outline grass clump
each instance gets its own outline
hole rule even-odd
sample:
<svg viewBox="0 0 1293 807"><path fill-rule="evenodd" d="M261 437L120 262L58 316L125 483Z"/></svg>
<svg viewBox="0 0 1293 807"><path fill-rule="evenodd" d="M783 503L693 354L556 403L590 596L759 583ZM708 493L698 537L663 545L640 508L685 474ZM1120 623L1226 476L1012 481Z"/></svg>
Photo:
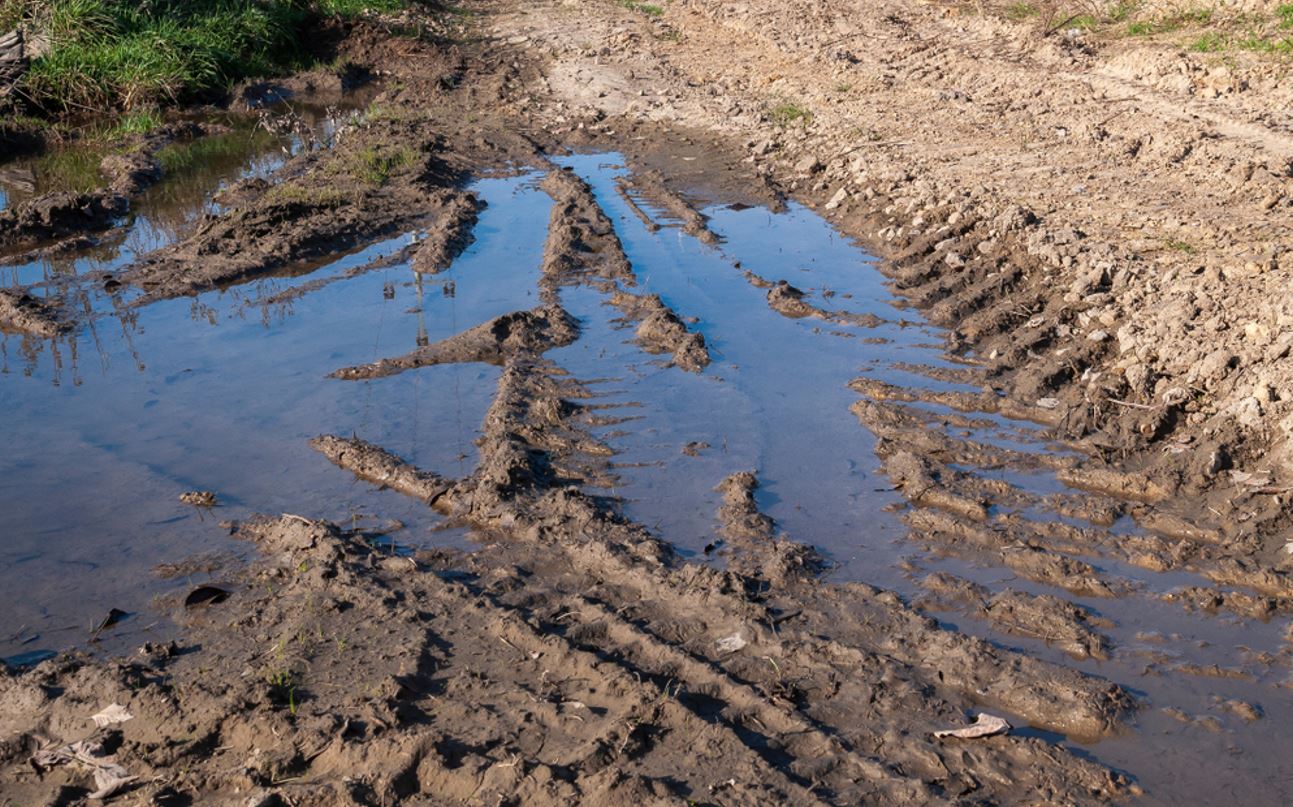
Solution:
<svg viewBox="0 0 1293 807"><path fill-rule="evenodd" d="M404 145L397 146L369 146L356 153L352 159L351 170L355 177L369 184L379 186L384 185L391 177L400 173L413 165L417 158L414 149Z"/></svg>
<svg viewBox="0 0 1293 807"><path fill-rule="evenodd" d="M318 208L336 208L350 202L349 196L342 191L332 188L307 188L296 184L284 183L273 187L265 194L264 199L268 204L277 206L296 205Z"/></svg>
<svg viewBox="0 0 1293 807"><path fill-rule="evenodd" d="M621 0L620 5L630 10L642 13L648 16L657 17L663 16L664 12L664 8L659 5L649 3L639 2L636 0Z"/></svg>
<svg viewBox="0 0 1293 807"><path fill-rule="evenodd" d="M1112 23L1121 23L1127 21L1137 9L1138 3L1125 1L1116 3L1109 7L1107 14L1108 19Z"/></svg>
<svg viewBox="0 0 1293 807"><path fill-rule="evenodd" d="M1190 44L1188 49L1194 52L1205 53L1217 52L1223 50L1227 44L1227 38L1219 32L1212 31L1204 34L1199 37Z"/></svg>
<svg viewBox="0 0 1293 807"><path fill-rule="evenodd" d="M133 111L192 99L223 90L239 80L287 72L311 63L302 44L306 32L319 15L355 16L369 10L392 11L419 0L0 0L0 31L20 25L49 42L49 50L34 61L18 88L18 96L45 113Z"/></svg>
<svg viewBox="0 0 1293 807"><path fill-rule="evenodd" d="M160 111L155 108L145 108L127 113L118 118L115 124L104 133L107 139L115 140L135 135L146 135L157 130L164 124Z"/></svg>
<svg viewBox="0 0 1293 807"><path fill-rule="evenodd" d="M320 12L329 15L350 18L360 16L366 13L391 13L404 9L408 4L403 0L319 0L318 5Z"/></svg>
<svg viewBox="0 0 1293 807"><path fill-rule="evenodd" d="M1006 18L1018 21L1040 16L1040 11L1035 5L1025 2L1018 2L1010 5L1006 10Z"/></svg>
<svg viewBox="0 0 1293 807"><path fill-rule="evenodd" d="M777 125L785 127L798 123L809 124L813 118L813 112L793 102L784 102L770 109L771 120Z"/></svg>

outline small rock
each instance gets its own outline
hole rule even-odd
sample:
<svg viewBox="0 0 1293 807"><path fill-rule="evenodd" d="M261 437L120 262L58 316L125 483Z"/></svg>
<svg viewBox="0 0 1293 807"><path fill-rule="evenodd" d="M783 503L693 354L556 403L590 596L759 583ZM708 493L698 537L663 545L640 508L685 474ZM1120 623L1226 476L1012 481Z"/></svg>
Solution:
<svg viewBox="0 0 1293 807"><path fill-rule="evenodd" d="M807 174L815 174L823 170L825 166L816 156L810 155L800 160L794 167L798 173Z"/></svg>

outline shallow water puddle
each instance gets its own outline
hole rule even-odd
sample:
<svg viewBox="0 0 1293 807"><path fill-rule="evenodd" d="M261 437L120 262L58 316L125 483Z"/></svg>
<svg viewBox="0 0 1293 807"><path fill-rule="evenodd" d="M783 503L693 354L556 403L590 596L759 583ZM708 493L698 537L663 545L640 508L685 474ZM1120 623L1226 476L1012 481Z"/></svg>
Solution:
<svg viewBox="0 0 1293 807"><path fill-rule="evenodd" d="M633 201L665 228L652 233L616 190L615 179L626 171L604 155L566 160L593 188L600 204L612 215L643 292L656 293L705 336L715 362L699 377L673 369L634 347L602 296L586 290L564 291L563 303L585 323L581 341L548 355L581 378L621 374L604 383L603 401L627 406L635 421L606 430L618 451L626 513L696 554L711 541L719 496L712 488L728 473L749 469L759 473L759 503L790 537L818 546L838 564L829 577L868 582L918 596L907 561L927 572L948 571L997 591L1005 588L1066 599L1115 624L1100 629L1114 639L1113 659L1076 661L1040 638L1021 638L966 612L941 612L955 625L1008 646L1117 681L1146 699L1137 734L1088 747L1104 763L1134 771L1153 801L1168 803L1199 793L1212 755L1224 753L1238 793L1264 793L1274 770L1290 770L1279 725L1292 714L1272 687L1285 673L1262 659L1283 649L1282 624L1197 614L1151 596L1207 581L1189 572L1153 573L1101 555L1097 546L1085 558L1105 577L1126 581L1132 590L1114 599L1077 596L1021 577L972 555L967 561L938 548L924 554L904 539L906 529L893 512L902 502L874 455L875 439L848 409L860 397L844 385L858 375L909 388L948 392L979 388L913 373L911 365L953 369L939 347L941 334L895 303L872 260L809 210L792 205L786 213L719 207L704 209L722 242L713 248L688 235L645 198ZM768 308L765 289L748 283L744 270L770 281L787 280L820 307L879 317L886 322L870 329L785 317ZM1045 439L1040 428L992 414L971 413L992 426L954 430L957 437L1015 451L1052 456L1078 455ZM952 466L1039 498L1057 494L1083 498L1046 472ZM1006 507L1033 521L1096 528L1090 521L1039 507ZM1226 712L1226 700L1263 704L1267 718L1251 725ZM1183 673L1181 664L1247 671L1243 680ZM955 413L939 404L917 401L911 407L940 417ZM1102 529L1113 535L1136 531L1128 517ZM1179 712L1218 721L1182 724Z"/></svg>
<svg viewBox="0 0 1293 807"><path fill-rule="evenodd" d="M10 440L0 463L0 511L5 514L8 539L0 547L0 589L15 593L0 621L0 657L82 642L89 624L111 607L141 612L155 593L175 587L150 573L154 565L209 551L242 552L245 548L212 538L222 532L211 523L259 512L299 512L347 523L355 513L398 519L407 526L396 535L400 543L442 543L450 537L426 532L439 518L418 503L338 474L305 443L319 433L361 434L434 471L463 476L475 466L475 439L500 371L484 365L444 365L369 386L325 379L336 367L410 349L420 341L441 339L490 316L533 305L534 280L515 268L538 265L546 218L522 216L504 201L514 195L547 197L511 180L482 180L476 188L492 205L481 215L480 238L447 273L417 284L405 267L368 272L279 306L252 304L304 282L268 279L223 292L116 312L101 295L91 304L107 312L94 323L93 334L81 331L53 345L0 333L0 404L6 415ZM404 247L409 237L388 240L340 259L321 271L342 273ZM198 489L216 491L223 505L209 512L179 503L180 493ZM114 636L121 642L138 642L126 624Z"/></svg>
<svg viewBox="0 0 1293 807"><path fill-rule="evenodd" d="M626 171L612 154L565 159L590 185L615 225L643 292L654 293L704 335L714 361L702 374L686 373L639 349L603 293L582 286L562 288L561 304L581 321L581 339L546 356L591 386L598 414L616 420L598 432L617 452L615 488L626 514L697 557L712 549L719 481L737 470L757 471L761 506L791 538L818 546L835 564L830 579L860 580L919 597L915 577L941 570L987 587L1059 596L1112 621L1113 658L1073 660L1043 638L1008 634L972 609L938 610L945 623L1046 659L1110 678L1147 699L1136 733L1083 748L1104 763L1129 770L1163 804L1218 790L1205 774L1223 764L1236 794L1254 796L1292 770L1281 727L1293 712L1273 687L1285 672L1262 655L1281 653L1283 624L1195 614L1156 595L1201 580L1190 573L1155 574L1106 556L1096 544L1080 556L1129 592L1117 598L1082 597L1018 576L986 554L910 542L900 514L905 504L876 458L877 439L849 409L861 396L846 385L859 376L899 386L937 392L978 391L976 386L932 377L965 369L942 354L942 335L893 299L871 258L808 209L706 208L717 246L693 238L644 197L632 200L664 228L648 230L615 184ZM0 657L78 643L95 615L114 607L143 612L152 594L175 587L150 575L153 565L205 551L245 551L215 540L211 521L260 512L295 512L344 522L356 514L402 521L391 547L462 541L458 533L430 532L442 522L417 502L352 481L305 445L315 433L357 434L428 470L455 478L475 465L474 438L495 391L499 369L481 364L443 364L363 383L326 379L331 370L408 352L506 313L534 307L551 202L532 174L479 180L473 188L487 201L470 248L445 273L417 278L404 260L375 263L408 247L416 234L377 243L297 277L267 279L191 299L123 309L89 285L79 288L93 325L55 344L1 335L0 403L10 422L10 451L0 459L0 500L11 538L0 549L0 587L21 594L0 621ZM1000 449L1056 457L1073 452L1047 442L1037 426L917 400L909 407L928 419L926 429ZM959 464L950 468L1011 489L1030 504L1000 506L1040 526L1096 527L1042 503L1055 494L1082 499L1049 471ZM785 316L770 308L759 280L791 282L818 308L877 318L874 327ZM62 266L20 267L6 283L32 282L31 272L85 273L96 258L82 255ZM225 506L202 513L177 502L179 492L214 489ZM1223 705L1230 698L1261 704L1266 718L1247 726ZM1250 679L1205 677L1180 671L1181 664L1243 669ZM137 254L128 237L105 262L118 267ZM1216 724L1183 723L1159 708L1215 718ZM138 641L144 619L115 631L118 641ZM1114 537L1135 532L1127 517L1102 531ZM131 232L155 246L142 212ZM156 227L163 242L183 228Z"/></svg>

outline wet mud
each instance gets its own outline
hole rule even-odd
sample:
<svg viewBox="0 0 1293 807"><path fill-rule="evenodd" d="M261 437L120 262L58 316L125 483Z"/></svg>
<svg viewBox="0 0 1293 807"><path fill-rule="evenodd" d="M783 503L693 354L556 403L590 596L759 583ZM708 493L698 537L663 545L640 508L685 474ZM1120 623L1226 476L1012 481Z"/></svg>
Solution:
<svg viewBox="0 0 1293 807"><path fill-rule="evenodd" d="M145 239L140 214L114 257L95 263L98 241L17 257L0 292L5 403L17 437L0 475L16 533L5 587L33 592L0 626L0 790L18 802L82 803L105 771L124 772L123 797L147 803L380 804L434 800L449 803L853 804L1178 802L1211 790L1203 772L1220 759L1229 791L1255 801L1282 787L1291 564L1266 550L1284 521L1279 475L1238 469L1226 446L1199 435L1181 454L1209 453L1209 467L1129 453L1128 445L1176 434L1176 407L1120 406L1117 421L1072 386L1109 357L1105 339L1059 354L1037 317L1077 323L1018 252L962 251L955 238L1021 238L1038 220L1020 209L987 222L965 213L881 262L758 170L703 137L652 129L650 142L592 125L569 132L524 109L542 67L511 46L470 52L423 40L397 58L361 36L352 44L399 78L326 149L303 149L260 171L241 165L192 201L173 232ZM167 181L142 164L112 169L136 214ZM946 736L988 713L1012 727L991 737ZM809 178L829 169L815 158L794 168ZM709 154L716 169L681 166Z"/></svg>

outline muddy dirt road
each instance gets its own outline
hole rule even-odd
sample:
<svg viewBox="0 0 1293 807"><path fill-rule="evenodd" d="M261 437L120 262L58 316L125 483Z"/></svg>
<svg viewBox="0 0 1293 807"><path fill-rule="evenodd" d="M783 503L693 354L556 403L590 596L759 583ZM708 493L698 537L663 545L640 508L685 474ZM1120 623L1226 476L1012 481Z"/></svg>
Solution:
<svg viewBox="0 0 1293 807"><path fill-rule="evenodd" d="M326 75L240 95L294 98L259 112L223 112L136 144L129 163L106 161L84 187L44 182L49 162L20 163L1 177L0 399L10 437L0 469L0 502L10 539L0 551L0 794L12 804L564 804L1283 803L1290 793L1287 505L1284 261L1288 144L1271 92L1177 98L1178 84L1153 79L1182 57L1030 32L1026 26L917 3L565 4L476 3L420 40L357 23L337 54L382 76L362 94L306 103ZM1001 717L1010 729L973 740L934 734ZM1241 173L1223 197L1200 180Z"/></svg>

